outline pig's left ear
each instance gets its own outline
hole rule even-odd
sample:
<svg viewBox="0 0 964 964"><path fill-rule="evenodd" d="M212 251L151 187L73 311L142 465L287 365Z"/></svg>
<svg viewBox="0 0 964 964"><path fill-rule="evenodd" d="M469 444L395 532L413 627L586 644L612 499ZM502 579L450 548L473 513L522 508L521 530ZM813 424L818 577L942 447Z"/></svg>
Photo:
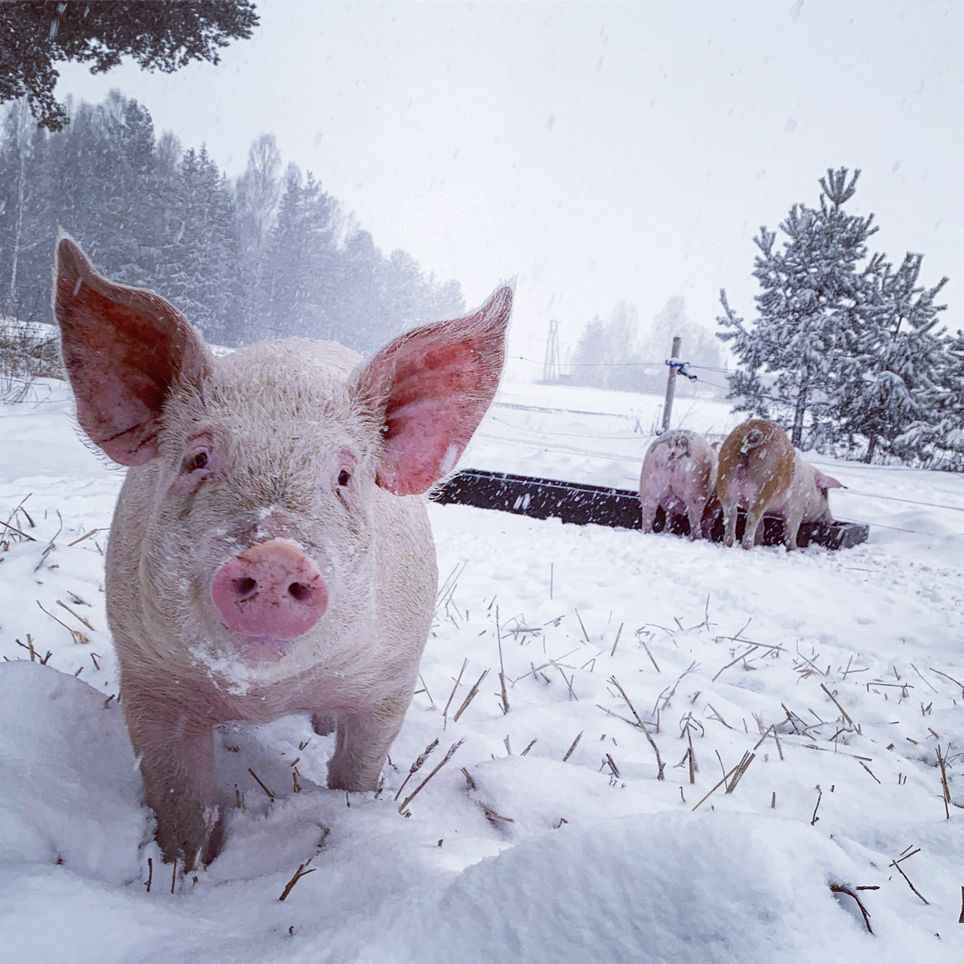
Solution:
<svg viewBox="0 0 964 964"><path fill-rule="evenodd" d="M378 421L383 442L377 468L377 484L399 496L421 493L453 469L493 399L504 364L506 332L514 296L510 287L502 287L476 312L460 319L429 325L401 336L376 354L358 374L354 391Z"/></svg>
<svg viewBox="0 0 964 964"><path fill-rule="evenodd" d="M822 472L818 469L814 467L815 480L818 487L824 491L835 488L846 488L846 486L837 479Z"/></svg>

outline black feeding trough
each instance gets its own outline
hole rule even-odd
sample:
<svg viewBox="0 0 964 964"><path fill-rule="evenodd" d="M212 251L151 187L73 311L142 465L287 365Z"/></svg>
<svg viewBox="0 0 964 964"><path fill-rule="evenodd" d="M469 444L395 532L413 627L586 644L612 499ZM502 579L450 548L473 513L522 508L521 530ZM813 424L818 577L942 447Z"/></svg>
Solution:
<svg viewBox="0 0 964 964"><path fill-rule="evenodd" d="M618 528L641 529L639 497L637 491L466 468L433 490L432 500L444 504L461 504L513 513L539 519L554 518L577 525L595 524ZM870 527L857 523L836 521L829 524L804 523L799 531L798 544L802 547L815 543L830 549L848 548L867 541ZM713 541L723 541L723 522L718 503L708 505L703 521L704 534ZM764 545L774 545L782 543L783 527L781 520L767 517L764 521ZM674 515L668 521L669 531L681 535L689 534L689 524L684 515ZM656 532L667 529L666 515L660 510L656 522ZM738 538L742 535L745 517L741 511L737 528Z"/></svg>

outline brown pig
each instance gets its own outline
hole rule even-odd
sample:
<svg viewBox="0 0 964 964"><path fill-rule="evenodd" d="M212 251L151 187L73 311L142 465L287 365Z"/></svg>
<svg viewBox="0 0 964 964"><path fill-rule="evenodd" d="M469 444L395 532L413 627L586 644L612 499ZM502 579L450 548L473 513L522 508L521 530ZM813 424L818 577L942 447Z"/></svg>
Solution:
<svg viewBox="0 0 964 964"><path fill-rule="evenodd" d="M841 483L810 465L793 447L785 431L776 423L762 419L751 419L741 424L731 432L720 447L716 490L723 511L726 547L735 542L738 507L745 507L747 515L741 546L750 549L762 536L761 525L764 515L781 517L785 528L785 542L788 550L796 549L800 525L804 522L829 522L833 520L828 501L828 489L843 487Z"/></svg>
<svg viewBox="0 0 964 964"><path fill-rule="evenodd" d="M356 353L338 344L292 339L257 344L216 359L196 331L171 304L152 292L125 287L99 276L75 242L63 237L57 245L54 309L81 427L109 457L129 468L115 512L106 560L106 607L120 662L124 712L164 856L192 867L217 855L222 834L215 780L213 727L228 721L267 721L288 713L311 713L319 730L331 719L337 724L336 748L328 769L329 787L352 791L375 790L384 760L412 699L418 664L429 631L437 585L436 555L422 493L454 467L493 398L501 372L513 292L502 287L476 313L401 335L364 364Z"/></svg>
<svg viewBox="0 0 964 964"><path fill-rule="evenodd" d="M717 469L717 453L702 436L692 431L678 429L664 433L652 443L646 453L642 467L639 490L642 514L642 531L647 534L653 531L657 511L660 507L665 511L668 523L672 514L686 514L692 539L700 538L703 513L714 492Z"/></svg>

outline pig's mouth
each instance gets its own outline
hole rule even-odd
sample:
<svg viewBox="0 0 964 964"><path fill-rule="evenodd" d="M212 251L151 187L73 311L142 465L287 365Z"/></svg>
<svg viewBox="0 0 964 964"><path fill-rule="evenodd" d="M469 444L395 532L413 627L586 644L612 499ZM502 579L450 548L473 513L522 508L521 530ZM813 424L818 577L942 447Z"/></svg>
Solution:
<svg viewBox="0 0 964 964"><path fill-rule="evenodd" d="M280 658L288 652L297 640L297 638L285 638L269 634L247 635L232 632L236 645L236 649L246 656L262 659Z"/></svg>

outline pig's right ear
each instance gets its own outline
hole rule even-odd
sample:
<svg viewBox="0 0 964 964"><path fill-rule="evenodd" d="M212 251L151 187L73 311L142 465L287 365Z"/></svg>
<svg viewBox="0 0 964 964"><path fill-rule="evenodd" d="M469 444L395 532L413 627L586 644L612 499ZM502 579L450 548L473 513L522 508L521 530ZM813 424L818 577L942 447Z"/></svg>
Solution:
<svg viewBox="0 0 964 964"><path fill-rule="evenodd" d="M161 415L166 399L176 384L199 384L211 369L211 356L199 334L173 306L155 293L116 284L99 275L78 245L66 237L59 238L56 250L54 313L60 327L64 362L76 400L79 421L85 432L111 459L128 466L143 465L157 455Z"/></svg>

